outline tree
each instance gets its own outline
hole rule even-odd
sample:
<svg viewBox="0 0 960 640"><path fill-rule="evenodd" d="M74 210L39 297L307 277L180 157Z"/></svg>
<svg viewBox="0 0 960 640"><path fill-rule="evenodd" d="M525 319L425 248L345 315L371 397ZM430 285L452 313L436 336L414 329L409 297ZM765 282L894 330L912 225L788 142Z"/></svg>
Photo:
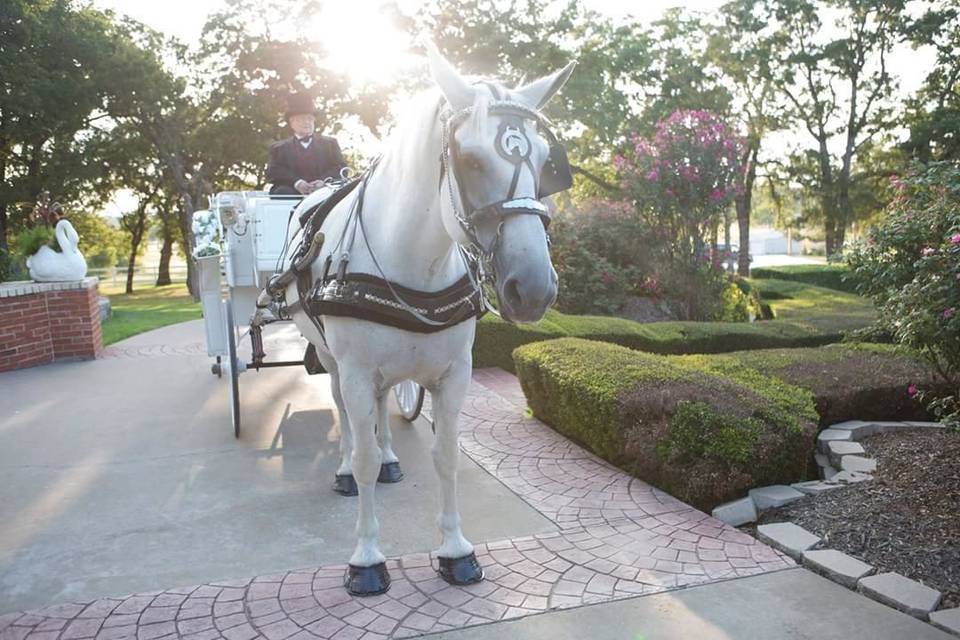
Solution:
<svg viewBox="0 0 960 640"><path fill-rule="evenodd" d="M741 170L737 175L737 187L734 203L739 233L738 272L741 276L750 276L750 229L753 197L762 142L767 134L780 127L779 115L781 111L770 61L772 49L772 34L756 4L751 0L735 0L723 6L720 11L721 23L712 29L709 48L710 57L722 71L724 81L729 84L734 101L732 116L736 119L743 134L739 162Z"/></svg>
<svg viewBox="0 0 960 640"><path fill-rule="evenodd" d="M27 210L44 189L51 191L55 198L69 205L101 170L89 146L90 137L83 133L105 116L100 110L107 84L112 81L110 63L113 39L109 16L90 7L77 8L68 0L5 0L0 6L0 74L6 89L0 92L0 249L5 249L11 226L21 223Z"/></svg>
<svg viewBox="0 0 960 640"><path fill-rule="evenodd" d="M792 108L793 115L814 140L816 146L811 152L817 163L817 193L822 211L827 255L831 256L842 251L847 227L852 216L851 185L853 164L857 153L879 133L892 127L893 121L889 100L893 91L893 82L886 66L886 59L898 37L897 27L904 9L904 0L832 0L821 2L810 0L773 0L771 18L777 22L776 53L778 89L783 92ZM829 10L839 16L830 24L824 24L819 16ZM839 135L842 145L838 158L831 149L833 137ZM824 39L823 34L838 30L838 36Z"/></svg>
<svg viewBox="0 0 960 640"><path fill-rule="evenodd" d="M960 65L957 60L957 52L960 48L960 13L956 8L948 7L929 11L916 20L907 24L904 30L905 36L916 46L928 45L935 49L937 56L936 64L928 74L918 94L908 101L904 122L910 128L910 137L903 146L910 155L924 163L937 160L960 160Z"/></svg>

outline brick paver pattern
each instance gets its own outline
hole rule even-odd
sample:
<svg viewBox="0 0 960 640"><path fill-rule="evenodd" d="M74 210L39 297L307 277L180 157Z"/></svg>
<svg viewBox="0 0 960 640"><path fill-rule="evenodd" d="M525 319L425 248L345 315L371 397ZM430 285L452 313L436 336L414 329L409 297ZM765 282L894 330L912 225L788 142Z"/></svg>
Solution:
<svg viewBox="0 0 960 640"><path fill-rule="evenodd" d="M524 417L525 400L515 377L501 370L477 370L461 419L461 441L464 452L557 526L555 532L476 545L476 554L487 575L484 582L466 587L448 586L435 572L436 559L424 552L387 560L393 583L386 595L353 598L343 589L344 564L234 581L64 605L0 616L0 640L171 640L255 640L375 639L408 637L655 592L695 584L793 567L793 561L767 546L607 464L533 418Z"/></svg>

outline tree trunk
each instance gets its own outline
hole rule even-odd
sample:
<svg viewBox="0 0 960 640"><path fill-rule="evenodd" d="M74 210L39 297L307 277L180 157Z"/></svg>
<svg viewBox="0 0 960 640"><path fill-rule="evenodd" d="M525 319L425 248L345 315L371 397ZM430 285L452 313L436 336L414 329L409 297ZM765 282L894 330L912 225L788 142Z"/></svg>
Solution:
<svg viewBox="0 0 960 640"><path fill-rule="evenodd" d="M738 273L741 277L750 277L750 221L752 209L752 192L756 178L756 165L760 144L760 139L750 141L750 148L747 158L748 165L744 174L744 180L741 193L736 196L735 203L739 234L738 263L737 267Z"/></svg>
<svg viewBox="0 0 960 640"><path fill-rule="evenodd" d="M163 286L172 284L169 269L173 246L173 235L166 222L163 227L163 243L161 249L156 286Z"/></svg>
<svg viewBox="0 0 960 640"><path fill-rule="evenodd" d="M145 226L145 207L137 212L137 217L131 230L131 246L127 270L125 293L130 294L134 292L133 285L134 275L136 260L140 244L142 240Z"/></svg>

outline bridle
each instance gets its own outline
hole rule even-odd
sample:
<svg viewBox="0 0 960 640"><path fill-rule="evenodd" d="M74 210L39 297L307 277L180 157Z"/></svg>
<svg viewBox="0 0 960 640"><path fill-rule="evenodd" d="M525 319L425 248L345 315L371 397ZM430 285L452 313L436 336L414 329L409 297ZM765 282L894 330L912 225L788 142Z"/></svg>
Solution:
<svg viewBox="0 0 960 640"><path fill-rule="evenodd" d="M540 112L520 103L503 99L498 88L491 83L484 83L490 90L495 100L488 105L488 114L502 116L494 144L498 155L515 166L505 198L482 206L476 206L469 198L461 171L462 163L455 137L456 129L476 111L473 105L455 112L448 108L441 116L442 136L440 187L442 192L445 177L451 207L458 224L468 243L460 243L461 250L477 269L477 277L480 282L496 280L493 265L494 255L499 245L504 224L509 217L519 215L537 215L547 230L551 219L550 211L539 199L568 188L572 182L565 151L549 128L547 120ZM538 174L531 159L532 145L524 130L524 120L534 120L550 144L550 153L542 174ZM537 197L515 197L521 174L525 169L531 173ZM496 229L491 240L487 244L480 238L480 228L495 225ZM456 192L452 183L457 182Z"/></svg>

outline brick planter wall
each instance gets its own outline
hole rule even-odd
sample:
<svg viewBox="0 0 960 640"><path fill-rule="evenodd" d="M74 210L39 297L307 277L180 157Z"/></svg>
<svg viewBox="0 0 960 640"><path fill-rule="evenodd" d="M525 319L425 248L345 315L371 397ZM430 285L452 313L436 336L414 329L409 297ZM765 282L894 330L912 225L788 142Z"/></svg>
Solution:
<svg viewBox="0 0 960 640"><path fill-rule="evenodd" d="M97 278L91 277L81 281L56 283L14 282L0 283L0 372L23 368L65 359L92 359L97 357L103 349L98 299Z"/></svg>

